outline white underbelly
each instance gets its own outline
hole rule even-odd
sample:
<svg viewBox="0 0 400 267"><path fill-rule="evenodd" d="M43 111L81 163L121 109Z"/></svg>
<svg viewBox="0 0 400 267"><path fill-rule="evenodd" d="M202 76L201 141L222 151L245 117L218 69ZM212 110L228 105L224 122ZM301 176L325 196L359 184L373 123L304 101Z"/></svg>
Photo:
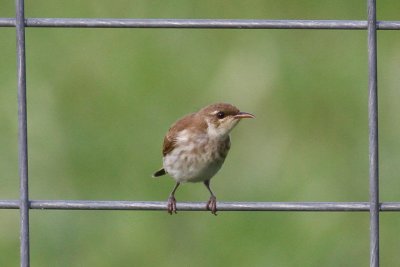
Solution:
<svg viewBox="0 0 400 267"><path fill-rule="evenodd" d="M182 148L176 148L170 153L164 157L163 162L164 168L169 175L173 177L177 182L199 182L208 180L212 178L219 170L224 162L224 158L216 157L218 154L213 151L207 150L202 153L195 155L192 152L193 149L189 147Z"/></svg>

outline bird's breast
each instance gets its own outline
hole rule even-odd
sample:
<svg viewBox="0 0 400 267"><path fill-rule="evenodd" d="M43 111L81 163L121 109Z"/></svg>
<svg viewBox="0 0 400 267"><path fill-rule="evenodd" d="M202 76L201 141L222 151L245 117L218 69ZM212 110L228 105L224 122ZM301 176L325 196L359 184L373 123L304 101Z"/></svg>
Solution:
<svg viewBox="0 0 400 267"><path fill-rule="evenodd" d="M230 144L229 135L224 138L211 138L206 134L189 134L186 129L177 136L176 141L175 148L163 158L164 166L165 170L178 182L197 182L211 179L218 171L221 167L227 155L230 148Z"/></svg>

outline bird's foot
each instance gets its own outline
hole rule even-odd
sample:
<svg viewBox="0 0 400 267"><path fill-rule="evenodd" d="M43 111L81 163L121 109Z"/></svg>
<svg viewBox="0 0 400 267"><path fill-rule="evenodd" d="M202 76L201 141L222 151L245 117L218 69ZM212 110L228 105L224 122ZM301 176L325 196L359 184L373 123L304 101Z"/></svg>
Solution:
<svg viewBox="0 0 400 267"><path fill-rule="evenodd" d="M208 202L207 203L206 209L211 211L212 214L217 215L217 205L216 198L215 196L211 196Z"/></svg>
<svg viewBox="0 0 400 267"><path fill-rule="evenodd" d="M174 196L170 196L168 199L167 209L168 213L172 215L174 213L176 214L177 213L176 204L176 200Z"/></svg>

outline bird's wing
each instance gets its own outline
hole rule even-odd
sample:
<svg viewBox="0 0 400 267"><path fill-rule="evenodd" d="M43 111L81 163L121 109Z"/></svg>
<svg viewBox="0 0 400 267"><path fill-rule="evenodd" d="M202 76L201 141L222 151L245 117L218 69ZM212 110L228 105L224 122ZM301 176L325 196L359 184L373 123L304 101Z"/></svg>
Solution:
<svg viewBox="0 0 400 267"><path fill-rule="evenodd" d="M162 150L163 156L164 156L171 152L176 146L176 139L179 133L183 130L188 128L195 115L194 113L186 116L182 118L176 122L171 126L164 139L163 148L163 152Z"/></svg>
<svg viewBox="0 0 400 267"><path fill-rule="evenodd" d="M164 156L171 152L175 147L176 143L176 138L174 136L167 134L164 139L163 148L163 152L162 150L163 156Z"/></svg>

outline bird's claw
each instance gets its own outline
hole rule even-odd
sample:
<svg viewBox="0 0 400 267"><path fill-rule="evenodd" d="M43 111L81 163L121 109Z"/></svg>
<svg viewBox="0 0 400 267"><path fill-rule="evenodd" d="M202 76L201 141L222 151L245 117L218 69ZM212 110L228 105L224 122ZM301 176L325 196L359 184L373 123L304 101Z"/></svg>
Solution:
<svg viewBox="0 0 400 267"><path fill-rule="evenodd" d="M207 203L206 209L212 211L210 212L214 215L217 215L217 205L216 198L215 196L211 196L208 202Z"/></svg>
<svg viewBox="0 0 400 267"><path fill-rule="evenodd" d="M176 204L176 200L174 196L170 196L168 199L167 210L170 215L172 215L174 213L176 214L177 213Z"/></svg>

